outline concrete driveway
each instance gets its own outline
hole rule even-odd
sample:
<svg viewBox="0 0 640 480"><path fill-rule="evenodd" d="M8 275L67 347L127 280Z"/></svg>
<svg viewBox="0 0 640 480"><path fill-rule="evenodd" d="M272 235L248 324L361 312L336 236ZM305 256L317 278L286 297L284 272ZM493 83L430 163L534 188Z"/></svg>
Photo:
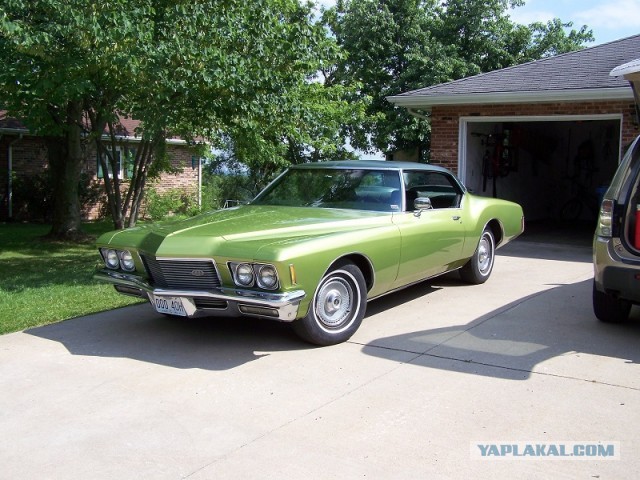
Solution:
<svg viewBox="0 0 640 480"><path fill-rule="evenodd" d="M317 349L300 342L285 325L255 320L171 320L155 314L148 305L130 307L0 337L0 479L210 479L233 478L377 479L562 478L637 479L640 472L640 314L624 326L598 323L591 310L591 260L589 247L543 245L519 240L501 250L491 280L483 286L462 285L453 274L370 303L363 326L349 343ZM615 444L616 459L596 457L480 457L479 445L541 444Z"/></svg>

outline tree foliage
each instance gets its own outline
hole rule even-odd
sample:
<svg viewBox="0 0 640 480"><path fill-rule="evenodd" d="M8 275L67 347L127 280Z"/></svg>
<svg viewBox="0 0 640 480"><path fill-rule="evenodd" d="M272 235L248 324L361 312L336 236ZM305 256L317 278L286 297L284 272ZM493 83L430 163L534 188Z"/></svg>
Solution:
<svg viewBox="0 0 640 480"><path fill-rule="evenodd" d="M205 140L214 144L224 138L231 139L237 156L266 179L286 163L337 156L346 134L343 121L363 116L361 104L346 102L347 93L358 83L329 86L315 78L324 65L338 60L339 50L322 25L314 21L312 6L293 0L205 0L197 2L160 0L89 2L82 0L6 0L0 10L0 52L6 63L0 71L0 91L10 115L21 118L31 131L51 137L50 166L59 178L60 193L56 195L56 204L61 206L59 218L54 215L54 231L70 233L80 226L76 187L88 142L93 143L104 172L114 172L103 179L115 227L135 224L147 179L167 167L163 150L165 137L179 137L193 144ZM132 179L125 183L118 175L116 146L120 132L119 119L129 117L140 121ZM57 223L67 223L61 231Z"/></svg>
<svg viewBox="0 0 640 480"><path fill-rule="evenodd" d="M387 103L387 96L579 48L593 38L585 26L577 30L557 19L546 24L516 25L508 16L509 9L523 4L519 0L340 0L317 21L313 4L290 0L201 0L157 0L93 2L82 0L5 0L0 7L0 55L4 60L0 75L0 96L9 115L22 119L30 130L47 138L55 195L52 235L71 236L80 228L78 184L88 150L95 149L105 175L104 184L115 227L134 224L139 213L147 180L167 169L165 138L178 136L193 145L204 141L226 150L225 161L242 164L248 188L256 191L287 164L350 157L346 143L363 150L429 148L429 123ZM118 178L118 145L121 132L120 120L127 117L140 120L131 179Z"/></svg>
<svg viewBox="0 0 640 480"><path fill-rule="evenodd" d="M346 53L345 59L339 63L333 72L333 83L359 82L362 86L358 93L374 99L367 110L367 119L354 133L354 143L363 149L376 148L381 150L428 149L430 130L428 120L410 116L405 109L395 108L386 101L385 97L561 53L583 48L585 43L593 40L591 31L584 26L577 30L571 28L574 24L556 19L545 24L520 25L512 21L508 14L511 9L524 5L523 0L447 0L443 2L435 0L338 0L336 6L325 12L324 20Z"/></svg>

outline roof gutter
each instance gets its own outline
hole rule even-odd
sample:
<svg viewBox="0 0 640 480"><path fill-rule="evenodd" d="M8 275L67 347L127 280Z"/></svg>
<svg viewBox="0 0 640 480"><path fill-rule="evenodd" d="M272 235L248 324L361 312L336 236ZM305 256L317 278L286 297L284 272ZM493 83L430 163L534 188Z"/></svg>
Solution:
<svg viewBox="0 0 640 480"><path fill-rule="evenodd" d="M9 135L29 135L29 131L27 129L15 128L0 128L0 135L6 134Z"/></svg>
<svg viewBox="0 0 640 480"><path fill-rule="evenodd" d="M429 111L434 106L503 104L508 103L543 103L616 100L633 100L633 92L626 85L625 87L571 90L515 92L472 93L468 94L446 94L440 95L433 93L424 96L418 93L397 95L386 97L387 101L401 107L412 109L421 109Z"/></svg>
<svg viewBox="0 0 640 480"><path fill-rule="evenodd" d="M124 142L138 143L142 141L141 137L133 136L128 136L116 135L115 138L117 141ZM187 140L172 138L165 139L165 143L171 145L187 145ZM109 140L112 138L108 135L103 135L102 139Z"/></svg>
<svg viewBox="0 0 640 480"><path fill-rule="evenodd" d="M11 135L21 135L28 136L26 135L34 136L27 129L15 128L0 128L0 135L4 134ZM129 142L138 143L142 141L140 137L134 136L116 135L116 140L124 142ZM188 142L182 139L173 138L164 139L166 143L172 145L186 145ZM107 134L103 135L103 139L109 140L112 138Z"/></svg>

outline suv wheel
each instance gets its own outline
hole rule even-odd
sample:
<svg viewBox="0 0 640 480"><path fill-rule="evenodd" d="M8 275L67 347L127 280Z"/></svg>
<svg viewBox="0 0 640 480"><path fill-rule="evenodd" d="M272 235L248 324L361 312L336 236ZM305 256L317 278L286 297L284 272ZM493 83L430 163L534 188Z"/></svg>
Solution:
<svg viewBox="0 0 640 480"><path fill-rule="evenodd" d="M594 280L593 287L593 292L592 296L593 300L593 307L596 317L601 321L609 323L618 323L627 320L631 308L631 304L629 301L616 298L611 295L601 292L597 289Z"/></svg>

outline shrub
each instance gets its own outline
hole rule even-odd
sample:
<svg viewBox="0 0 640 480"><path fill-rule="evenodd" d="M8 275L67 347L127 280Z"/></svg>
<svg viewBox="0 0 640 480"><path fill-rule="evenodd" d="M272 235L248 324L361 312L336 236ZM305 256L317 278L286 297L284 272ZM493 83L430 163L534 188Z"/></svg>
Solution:
<svg viewBox="0 0 640 480"><path fill-rule="evenodd" d="M13 217L19 221L47 222L51 220L54 199L52 182L49 170L45 170L40 173L32 175L13 175ZM104 202L104 193L101 185L93 180L90 175L82 174L78 191L80 204L84 206Z"/></svg>
<svg viewBox="0 0 640 480"><path fill-rule="evenodd" d="M146 193L146 199L144 217L154 221L161 220L171 216L180 215L192 215L199 212L197 201L194 197L193 193L187 190L176 188L161 192L154 188L149 188Z"/></svg>

